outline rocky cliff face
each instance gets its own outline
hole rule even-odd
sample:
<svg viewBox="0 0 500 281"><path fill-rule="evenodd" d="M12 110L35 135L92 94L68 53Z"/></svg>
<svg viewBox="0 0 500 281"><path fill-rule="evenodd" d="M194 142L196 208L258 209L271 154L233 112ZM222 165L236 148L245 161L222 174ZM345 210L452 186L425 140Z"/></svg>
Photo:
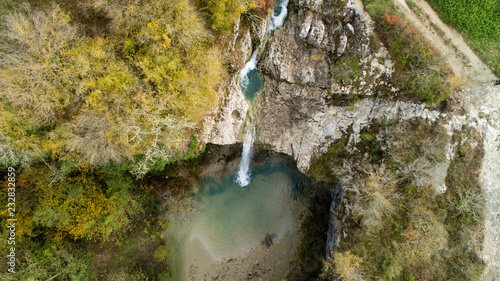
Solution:
<svg viewBox="0 0 500 281"><path fill-rule="evenodd" d="M307 172L312 159L325 152L331 143L348 132L352 132L350 143L357 144L360 130L371 123L375 119L408 119L416 117L428 118L434 120L439 117L439 112L427 110L425 106L404 102L392 102L374 98L374 94L390 95L394 90L386 81L393 71L392 63L385 49L381 46L376 46L376 50L370 49L371 22L358 7L347 4L343 1L312 1L296 0L290 2L289 20L282 29L276 31L270 40L258 67L265 80L263 92L257 104L258 142L271 146L274 150L291 155L295 158L301 171ZM344 107L336 102L354 94L364 99ZM353 70L357 70L351 75L343 75Z"/></svg>
<svg viewBox="0 0 500 281"><path fill-rule="evenodd" d="M259 70L265 75L274 80L305 86L310 86L325 89L331 88L333 81L330 71L330 66L335 63L338 56L352 56L359 53L365 37L361 23L353 10L342 8L346 4L342 1L291 1L289 5L290 12L288 21L282 29L276 31L268 46L259 66Z"/></svg>
<svg viewBox="0 0 500 281"><path fill-rule="evenodd" d="M374 94L385 97L390 96L396 89L386 82L393 72L393 65L385 48L370 43L372 32L372 22L361 7L342 0L292 0L289 5L289 11L287 21L283 27L275 31L273 35L268 41L259 61L258 69L264 78L264 89L255 107L258 130L257 141L261 144L268 145L274 150L291 155L297 161L299 169L305 173L308 169L312 159L325 152L330 144L348 132L352 132L350 143L354 144L358 141L360 130L371 123L375 119L408 119L416 117L428 118L434 120L440 116L438 112L428 110L424 105L405 102L391 102L384 99L374 98ZM202 134L202 141L221 145L241 142L246 115L249 107L239 86L237 67L233 74L220 89L220 98L219 107L207 118L205 130ZM247 30L239 30L239 25L235 27L234 40L229 49L240 55L234 65L242 67L256 45L265 41L266 20L256 22ZM357 95L361 100L348 106L341 104L349 96Z"/></svg>
<svg viewBox="0 0 500 281"><path fill-rule="evenodd" d="M232 34L233 38L225 52L233 60L231 66L232 72L230 76L219 88L219 101L218 105L211 113L206 116L201 135L201 142L222 145L234 144L242 141L245 121L249 107L241 90L238 76L239 72L245 63L250 57L253 50L265 40L268 19L257 19L248 29L240 29L240 22L238 21Z"/></svg>
<svg viewBox="0 0 500 281"><path fill-rule="evenodd" d="M486 216L484 258L488 265L483 280L493 280L499 271L497 261L500 252L494 240L498 235L498 170L499 148L498 87L484 92L470 90L471 95L477 99L466 100L463 104L470 104L466 115L442 114L423 105L394 100L390 97L397 91L388 82L393 72L393 64L385 47L372 43L372 22L361 5L341 0L290 0L287 22L284 26L276 31L268 41L257 67L264 79L264 89L254 108L258 127L257 142L277 151L290 155L296 160L299 170L306 173L313 159L324 153L335 140L347 135L352 149L359 140L360 131L377 119L405 120L417 117L433 121L439 118L445 118L450 136L464 125L476 127L484 134L485 156L481 176L483 188L488 198ZM222 145L241 142L248 106L240 89L236 72L221 89L221 99L219 107L208 119L203 141ZM264 41L265 27L260 26L246 31L236 30L232 49L243 54L237 64L242 67L254 48ZM336 245L334 213L339 203L333 199L327 243L328 250L332 251ZM443 186L448 162L444 164L435 183L438 190ZM450 143L450 156L455 153ZM353 100L353 96L358 98L345 105L346 100ZM337 200L340 194L334 194Z"/></svg>

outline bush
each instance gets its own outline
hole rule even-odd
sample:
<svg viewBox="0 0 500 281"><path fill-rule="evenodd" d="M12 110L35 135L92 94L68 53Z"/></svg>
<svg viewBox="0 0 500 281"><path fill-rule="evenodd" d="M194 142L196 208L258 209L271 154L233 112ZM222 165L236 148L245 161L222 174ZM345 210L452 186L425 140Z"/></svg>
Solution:
<svg viewBox="0 0 500 281"><path fill-rule="evenodd" d="M217 99L217 86L224 73L218 49L211 44L211 37L194 7L187 0L167 1L87 1L84 6L98 10L111 19L109 36L105 38L96 37L92 38L84 37L80 27L75 25L69 13L64 12L57 4L44 11L37 11L27 5L5 15L5 27L0 34L6 43L0 46L0 74L5 78L0 81L0 98L2 114L0 118L0 164L4 166L22 163L26 165L46 157L95 166L103 166L110 163L133 162L131 166L136 176L143 176L155 163L174 159L188 150L189 137L195 127L201 124L203 115L215 106Z"/></svg>
<svg viewBox="0 0 500 281"><path fill-rule="evenodd" d="M447 193L447 204L450 215L459 219L454 222L465 225L472 223L480 223L482 220L484 206L485 202L479 181L479 175L481 168L484 151L481 145L477 145L475 149L467 142L462 143L462 138L459 132L459 136L455 135L454 139L459 143L458 148L458 155L450 164L448 170L448 174L446 178ZM477 132L469 128L464 133L469 138L479 137Z"/></svg>
<svg viewBox="0 0 500 281"><path fill-rule="evenodd" d="M403 273L403 277L404 279L402 280L409 281L415 281L415 278L411 272L411 271L406 268L405 269Z"/></svg>
<svg viewBox="0 0 500 281"><path fill-rule="evenodd" d="M370 15L372 19L378 19L389 11L396 11L396 7L394 3L394 0L363 0L363 3L367 11Z"/></svg>
<svg viewBox="0 0 500 281"><path fill-rule="evenodd" d="M422 37L417 30L409 25L403 20L395 15L384 14L377 22L376 29L387 47L389 52L394 60L396 70L394 80L398 88L409 92L429 104L432 104L440 102L449 96L449 90L448 79L450 72L446 65L441 58L437 51L433 50L427 42Z"/></svg>
<svg viewBox="0 0 500 281"><path fill-rule="evenodd" d="M68 114L78 101L79 97L75 92L79 80L77 74L72 72L73 66L77 63L68 53L74 45L79 45L82 40L78 33L78 29L72 25L70 16L62 11L59 6L55 5L47 12L34 11L28 4L22 6L19 12L12 13L5 16L5 27L0 33L0 38L6 43L0 44L0 75L5 78L0 80L1 95L3 99L13 105L15 110L35 129L54 124L62 116Z"/></svg>
<svg viewBox="0 0 500 281"><path fill-rule="evenodd" d="M240 18L240 15L249 9L255 7L255 1L253 0L202 0L202 3L207 7L210 12L210 19L212 24L212 28L217 31L230 30L238 19Z"/></svg>
<svg viewBox="0 0 500 281"><path fill-rule="evenodd" d="M414 265L424 264L430 261L433 255L439 253L440 250L447 248L448 234L444 226L433 213L433 212L422 206L413 206L410 211L408 222L403 233L401 235L404 239L400 246L401 248L399 252L401 259L405 261L405 264Z"/></svg>
<svg viewBox="0 0 500 281"><path fill-rule="evenodd" d="M350 253L350 251L345 252L336 252L333 257L334 261L335 268L335 272L341 276L343 280L350 281L354 281L363 280L361 272L359 268L362 261L362 259Z"/></svg>
<svg viewBox="0 0 500 281"><path fill-rule="evenodd" d="M35 171L29 174L30 178L29 186L39 192L40 196L33 218L37 224L54 229L58 238L69 237L74 239L99 240L106 240L110 235L122 232L130 227L131 218L140 213L142 209L137 197L132 193L133 181L130 177L124 174L118 175L108 175L82 167L78 170L71 170L58 177L55 169L51 171L47 166L37 166Z"/></svg>
<svg viewBox="0 0 500 281"><path fill-rule="evenodd" d="M390 218L396 210L396 206L399 199L399 194L395 191L397 181L394 174L383 166L377 167L371 164L360 163L354 167L346 162L343 167L339 172L341 185L348 193L349 200L352 205L353 214L361 219L361 224L365 232L372 233L380 229L383 225L382 220L385 218Z"/></svg>
<svg viewBox="0 0 500 281"><path fill-rule="evenodd" d="M24 247L22 254L17 260L19 264L16 267L16 273L12 274L5 274L2 279L7 281L14 280L24 280L28 281L43 280L89 280L95 277L91 268L91 255L82 253L73 249L70 245L64 243L58 245L51 243L48 245L33 244Z"/></svg>

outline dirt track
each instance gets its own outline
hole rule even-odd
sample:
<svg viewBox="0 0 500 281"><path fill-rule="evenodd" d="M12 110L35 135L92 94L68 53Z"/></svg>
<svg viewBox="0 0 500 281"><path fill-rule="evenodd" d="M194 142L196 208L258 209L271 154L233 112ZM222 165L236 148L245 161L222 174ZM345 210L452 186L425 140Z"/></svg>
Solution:
<svg viewBox="0 0 500 281"><path fill-rule="evenodd" d="M496 79L492 72L479 58L471 49L458 32L442 22L438 15L434 11L427 2L420 0L413 0L417 7L411 10L405 0L395 0L395 2L406 17L436 49L440 51L453 72L458 76L462 77L466 77L472 82L492 82Z"/></svg>

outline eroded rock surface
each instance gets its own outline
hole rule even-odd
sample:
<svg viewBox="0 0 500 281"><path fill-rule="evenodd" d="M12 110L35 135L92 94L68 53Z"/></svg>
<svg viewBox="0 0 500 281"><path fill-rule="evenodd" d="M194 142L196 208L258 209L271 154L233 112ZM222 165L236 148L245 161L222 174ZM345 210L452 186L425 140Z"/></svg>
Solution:
<svg viewBox="0 0 500 281"><path fill-rule="evenodd" d="M375 119L399 119L403 120L418 117L434 120L439 117L439 112L427 110L424 105L405 102L390 102L372 98L368 98L350 106L336 106L332 100L339 99L348 94L359 94L370 96L381 86L390 94L393 89L385 82L384 77L389 77L394 69L387 52L383 47L373 50L368 47L371 23L352 6L346 5L344 1L290 1L289 20L282 29L276 31L269 43L258 67L265 80L263 92L257 105L256 115L259 130L258 139L260 143L269 145L277 151L292 155L296 160L301 171L307 171L313 158L325 152L329 145L351 131L350 144L358 143L360 130L371 123ZM337 75L331 70L347 60L356 63L357 77L346 77ZM354 66L346 65L338 71L349 71Z"/></svg>
<svg viewBox="0 0 500 281"><path fill-rule="evenodd" d="M235 144L242 141L245 121L249 107L239 84L239 72L251 55L256 45L260 45L265 39L268 19L260 19L253 24L248 30L240 30L240 22L238 21L233 32L233 39L228 48L229 57L233 60L230 66L232 71L231 75L223 84L219 86L219 99L217 107L211 113L206 116L202 131L200 135L201 143L211 143L221 145Z"/></svg>
<svg viewBox="0 0 500 281"><path fill-rule="evenodd" d="M241 141L241 137L244 129L245 118L249 107L245 99L237 80L237 74L229 81L229 85L223 87L221 91L225 91L221 96L220 105L214 113L207 127L208 129L204 136L204 143L211 143L220 145L233 144Z"/></svg>
<svg viewBox="0 0 500 281"><path fill-rule="evenodd" d="M311 164L311 160L323 153L334 141L339 139L345 134L350 134L349 144L356 144L359 140L359 134L362 128L369 126L376 119L381 120L385 119L406 120L417 117L424 118L434 121L441 116L439 112L426 109L425 105L399 101L391 102L374 99L365 99L350 107L340 106L328 106L324 97L328 92L319 88L294 85L285 83L267 81L264 89L264 93L272 93L262 97L258 105L257 116L259 127L258 141L272 146L274 150L294 156L300 171L306 172Z"/></svg>
<svg viewBox="0 0 500 281"><path fill-rule="evenodd" d="M466 115L458 116L442 114L421 104L399 101L390 101L390 95L397 91L388 82L394 68L389 55L383 46L375 46L369 42L373 24L361 5L339 0L290 0L288 20L283 27L275 31L266 46L258 65L258 69L265 81L262 95L257 102L255 110L258 127L257 141L276 151L291 155L297 162L299 170L306 173L313 159L324 153L332 143L345 135L349 136L349 143L352 150L359 139L359 132L377 119L406 120L417 117L433 121L442 118L446 120L450 135L465 125L477 127L484 137L485 154L481 176L483 190L487 196L484 245L482 256L487 264L482 280L495 280L500 276L498 243L499 223L499 181L500 129L498 113L498 88L489 88L483 92L471 95L471 100L462 103L471 105ZM219 144L229 144L241 141L246 113L248 108L235 78L225 86L226 92L212 124L212 129L207 135L206 140ZM249 56L257 36L248 34L237 37L236 45ZM444 181L448 162L436 168L439 172L432 178L436 186L445 188ZM358 102L347 105L337 103L353 93L363 97ZM331 224L327 245L331 251L335 246L334 228ZM451 143L449 155L455 153ZM352 60L358 64L351 65Z"/></svg>

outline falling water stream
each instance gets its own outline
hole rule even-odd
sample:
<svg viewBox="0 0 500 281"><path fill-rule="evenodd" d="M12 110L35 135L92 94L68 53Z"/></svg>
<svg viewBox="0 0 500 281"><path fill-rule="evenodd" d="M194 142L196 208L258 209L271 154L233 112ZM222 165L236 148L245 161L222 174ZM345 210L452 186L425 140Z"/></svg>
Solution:
<svg viewBox="0 0 500 281"><path fill-rule="evenodd" d="M239 74L240 84L241 89L250 105L251 107L253 100L259 91L261 91L263 84L263 80L257 71L258 55L262 46L262 43L252 54L251 58L243 67ZM255 139L256 123L250 122L252 129L248 129L248 122L245 122L242 156L237 175L236 181L241 187L245 187L251 182L251 176L250 163L252 155L254 139ZM282 26L287 14L287 8L289 0L282 0L274 10L273 14L270 18L267 31L267 36L269 36L273 31ZM252 115L252 110L249 110L249 115ZM252 120L253 115L248 117Z"/></svg>
<svg viewBox="0 0 500 281"><path fill-rule="evenodd" d="M245 127L242 155L237 175L236 182L242 187L248 186L250 182L251 175L249 169L250 161L252 156L254 139L255 139L255 124L250 132L247 127L246 129Z"/></svg>

